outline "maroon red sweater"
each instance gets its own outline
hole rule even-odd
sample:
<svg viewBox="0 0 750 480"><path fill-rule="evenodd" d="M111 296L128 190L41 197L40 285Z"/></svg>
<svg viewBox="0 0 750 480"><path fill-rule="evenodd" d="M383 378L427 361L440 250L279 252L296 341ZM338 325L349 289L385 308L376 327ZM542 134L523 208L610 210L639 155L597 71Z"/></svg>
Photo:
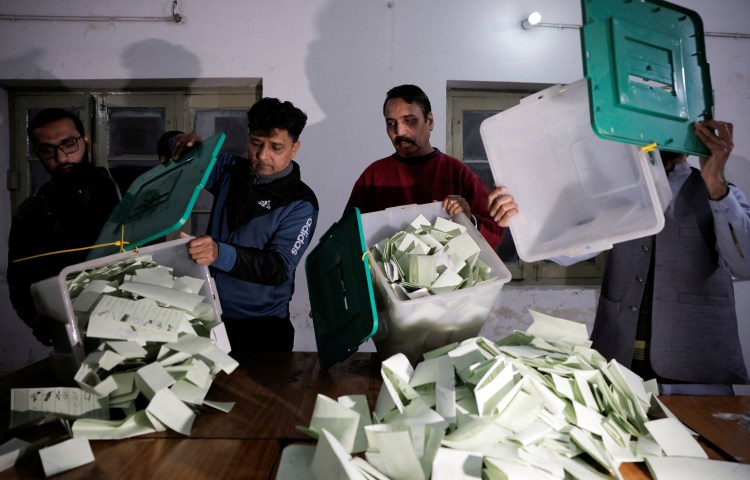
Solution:
<svg viewBox="0 0 750 480"><path fill-rule="evenodd" d="M470 206L472 215L476 218L479 230L491 246L495 249L499 246L502 238L502 230L490 217L488 210L488 191L480 178L464 163L435 149L432 153L423 157L406 159L395 154L377 161L367 167L356 182L346 207L358 207L362 213L378 211L391 207L412 204L422 204L442 200L448 195L458 195L466 199Z"/></svg>

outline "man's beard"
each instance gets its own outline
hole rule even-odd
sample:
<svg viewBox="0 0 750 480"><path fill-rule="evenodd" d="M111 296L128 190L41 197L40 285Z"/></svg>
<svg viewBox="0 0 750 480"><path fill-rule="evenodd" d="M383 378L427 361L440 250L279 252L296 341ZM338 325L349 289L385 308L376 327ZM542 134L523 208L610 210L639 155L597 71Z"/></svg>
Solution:
<svg viewBox="0 0 750 480"><path fill-rule="evenodd" d="M63 164L58 162L53 169L47 168L48 173L54 178L65 178L70 175L74 175L81 170L90 166L88 147L88 145L86 145L80 162L76 163L69 163Z"/></svg>

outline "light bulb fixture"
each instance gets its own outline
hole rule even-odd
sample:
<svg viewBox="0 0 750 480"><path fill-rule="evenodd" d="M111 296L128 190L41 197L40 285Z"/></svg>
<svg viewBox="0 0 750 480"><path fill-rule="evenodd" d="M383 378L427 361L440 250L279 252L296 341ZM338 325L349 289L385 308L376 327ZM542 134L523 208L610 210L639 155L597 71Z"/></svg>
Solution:
<svg viewBox="0 0 750 480"><path fill-rule="evenodd" d="M541 21L541 14L535 11L530 14L527 18L522 21L522 27L527 30L531 29Z"/></svg>
<svg viewBox="0 0 750 480"><path fill-rule="evenodd" d="M549 23L541 23L542 17L540 13L535 11L530 14L526 19L522 20L521 24L523 29L529 30L535 27L547 27L561 29L580 29L583 27L581 25L573 24Z"/></svg>

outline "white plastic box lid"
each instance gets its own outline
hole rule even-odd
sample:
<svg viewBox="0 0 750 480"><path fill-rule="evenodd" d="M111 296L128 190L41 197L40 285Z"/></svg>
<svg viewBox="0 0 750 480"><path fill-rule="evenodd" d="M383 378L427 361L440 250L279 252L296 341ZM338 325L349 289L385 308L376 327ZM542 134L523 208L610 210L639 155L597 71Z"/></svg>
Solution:
<svg viewBox="0 0 750 480"><path fill-rule="evenodd" d="M523 99L519 105L486 119L479 129L496 185L506 186L517 202L520 211L511 220L509 225L519 257L528 262L560 256L577 256L609 249L613 244L657 233L665 226L663 212L672 197L658 152L644 153L637 146L599 138L591 127L587 81L581 80L566 86L556 85Z"/></svg>
<svg viewBox="0 0 750 480"><path fill-rule="evenodd" d="M362 228L366 245L370 247L399 231L403 230L420 214L433 224L438 217L449 219L466 227L469 234L480 248L480 259L490 267L495 280L459 290L407 300L397 296L390 286L381 266L370 257L371 271L374 277L374 289L380 326L373 339L381 357L386 358L396 353L404 353L414 365L421 360L421 355L427 351L469 338L477 335L488 318L502 288L511 278L511 273L467 216L462 213L451 218L438 202L428 204L399 206L361 215Z"/></svg>

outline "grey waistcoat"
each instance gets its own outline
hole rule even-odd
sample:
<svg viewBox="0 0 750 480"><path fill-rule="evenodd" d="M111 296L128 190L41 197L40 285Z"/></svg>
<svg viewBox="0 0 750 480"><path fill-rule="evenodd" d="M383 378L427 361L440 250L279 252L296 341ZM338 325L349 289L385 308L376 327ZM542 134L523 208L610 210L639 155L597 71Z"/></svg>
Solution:
<svg viewBox="0 0 750 480"><path fill-rule="evenodd" d="M666 219L664 228L658 235L616 244L608 256L592 337L593 347L608 359L615 359L626 367L631 365L639 309L650 264L652 248L656 247L655 256L650 348L650 361L653 369L660 377L685 382L711 384L741 384L749 382L740 345L731 274L718 265L713 220L708 201L708 193L698 170L693 170L674 201L674 217Z"/></svg>

